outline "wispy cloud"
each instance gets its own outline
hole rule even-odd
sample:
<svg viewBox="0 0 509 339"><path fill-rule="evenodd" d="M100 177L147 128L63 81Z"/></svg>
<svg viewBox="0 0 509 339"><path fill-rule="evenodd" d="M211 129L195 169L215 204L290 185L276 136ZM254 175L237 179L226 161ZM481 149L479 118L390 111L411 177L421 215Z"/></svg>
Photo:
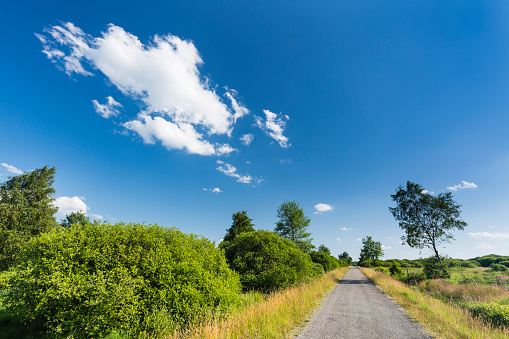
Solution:
<svg viewBox="0 0 509 339"><path fill-rule="evenodd" d="M452 191L456 191L459 189L470 189L479 187L474 183L472 181L471 183L464 181L462 181L461 184L456 185L447 187L447 189L448 189Z"/></svg>
<svg viewBox="0 0 509 339"><path fill-rule="evenodd" d="M487 249L491 249L495 248L490 244L488 243L482 243L478 245L477 244L476 248Z"/></svg>
<svg viewBox="0 0 509 339"><path fill-rule="evenodd" d="M5 163L1 163L1 167L2 165L8 172L18 175L25 173L23 171L11 165L9 165Z"/></svg>
<svg viewBox="0 0 509 339"><path fill-rule="evenodd" d="M342 231L348 231L353 229L350 228L343 227L339 229Z"/></svg>
<svg viewBox="0 0 509 339"><path fill-rule="evenodd" d="M110 24L100 37L92 37L70 22L44 29L44 35L36 34L43 46L43 53L63 71L69 75L76 75L90 76L99 71L126 96L142 103L143 111L134 118L123 124L125 128L138 134L145 143L153 144L158 140L168 149L184 150L189 153L203 155L219 155L231 153L234 148L211 142L203 136L222 135L229 136L237 119L250 112L238 102L236 90L225 88L226 103L216 92L216 88L207 77L202 76L198 68L204 62L193 42L170 34L162 36L155 35L150 43L145 45L134 35L117 26ZM94 100L96 111L105 117L110 117L118 114L116 101L108 96L108 103L100 104ZM266 128L276 135L280 135L273 125L278 122L268 121ZM280 141L285 145L285 139L280 137Z"/></svg>
<svg viewBox="0 0 509 339"><path fill-rule="evenodd" d="M107 99L106 97L107 101L105 104L100 104L96 99L92 100L92 102L97 113L99 114L103 117L107 119L112 116L116 116L120 113L117 107L123 107L120 103L114 100L112 96L108 96Z"/></svg>
<svg viewBox="0 0 509 339"><path fill-rule="evenodd" d="M90 216L96 219L101 220L105 218L103 216L99 214L95 214L91 213Z"/></svg>
<svg viewBox="0 0 509 339"><path fill-rule="evenodd" d="M240 141L241 141L243 145L248 146L251 144L254 139L254 138L253 134L245 134L240 137Z"/></svg>
<svg viewBox="0 0 509 339"><path fill-rule="evenodd" d="M217 160L217 164L219 165L216 169L228 176L236 178L238 182L245 183L250 183L253 179L251 176L247 175L242 175L238 173L237 172L237 168L234 166L228 163L226 163L220 160Z"/></svg>
<svg viewBox="0 0 509 339"><path fill-rule="evenodd" d="M488 226L488 228L496 228L496 226Z"/></svg>
<svg viewBox="0 0 509 339"><path fill-rule="evenodd" d="M287 148L291 146L287 137L283 135L286 123L290 118L286 115L280 115L278 118L278 115L268 110L263 110L265 117L265 121L260 116L255 116L255 121L257 126L263 130L268 135L276 141L277 141L282 148Z"/></svg>
<svg viewBox="0 0 509 339"><path fill-rule="evenodd" d="M316 211L313 213L318 214L320 214L326 212L334 210L332 209L334 208L330 205L322 203L320 203L314 206Z"/></svg>
<svg viewBox="0 0 509 339"><path fill-rule="evenodd" d="M203 188L204 191L209 191L213 193L217 193L215 194L223 192L220 188L213 188L211 189Z"/></svg>
<svg viewBox="0 0 509 339"><path fill-rule="evenodd" d="M385 250L393 248L390 246L386 246L382 244L382 249Z"/></svg>
<svg viewBox="0 0 509 339"><path fill-rule="evenodd" d="M481 232L477 232L473 233L467 233L473 238L485 238L500 239L504 239L509 238L509 233L499 233Z"/></svg>

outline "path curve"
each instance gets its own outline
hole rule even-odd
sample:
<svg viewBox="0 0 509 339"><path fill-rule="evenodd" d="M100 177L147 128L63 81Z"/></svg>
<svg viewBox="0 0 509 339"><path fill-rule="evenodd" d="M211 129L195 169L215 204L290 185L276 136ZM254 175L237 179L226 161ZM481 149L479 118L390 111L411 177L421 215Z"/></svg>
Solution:
<svg viewBox="0 0 509 339"><path fill-rule="evenodd" d="M423 333L421 327L404 313L397 303L391 300L372 283L367 276L355 267L347 272L331 293L324 300L322 305L313 315L309 323L300 333L297 338L304 339L349 338L381 338L385 339L394 338L432 338Z"/></svg>

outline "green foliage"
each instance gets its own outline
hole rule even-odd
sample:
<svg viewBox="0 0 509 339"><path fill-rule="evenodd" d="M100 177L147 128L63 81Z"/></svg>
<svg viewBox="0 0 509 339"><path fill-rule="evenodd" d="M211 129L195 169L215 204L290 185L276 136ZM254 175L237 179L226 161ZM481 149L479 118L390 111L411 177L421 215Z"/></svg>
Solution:
<svg viewBox="0 0 509 339"><path fill-rule="evenodd" d="M346 251L339 255L338 254L338 258L340 261L343 260L346 262L346 265L343 266L346 266L351 265L353 260L352 259Z"/></svg>
<svg viewBox="0 0 509 339"><path fill-rule="evenodd" d="M313 268L315 272L315 275L320 275L325 273L324 267L321 264L313 262Z"/></svg>
<svg viewBox="0 0 509 339"><path fill-rule="evenodd" d="M498 264L503 265L508 268L509 268L509 260L505 260L507 261L503 261Z"/></svg>
<svg viewBox="0 0 509 339"><path fill-rule="evenodd" d="M50 168L46 166L20 175L11 177L1 185L0 190L0 270L5 270L17 263L21 245L26 242L30 238L47 231L56 225L54 215L58 209L53 205L54 200L53 195L56 192L52 186L56 169Z"/></svg>
<svg viewBox="0 0 509 339"><path fill-rule="evenodd" d="M400 228L404 229L406 234L400 239L411 247L421 249L427 247L433 251L438 261L442 262L437 249L442 242L450 242L453 238L452 234L448 231L455 229L463 230L468 224L460 219L460 205L455 203L451 192L441 193L437 196L433 196L429 194L418 184L407 181L406 189L400 186L395 194L390 196L397 205L395 208L389 208L394 217L399 223Z"/></svg>
<svg viewBox="0 0 509 339"><path fill-rule="evenodd" d="M398 263L394 262L393 262L389 269L390 274L393 276L400 276L402 274L402 270Z"/></svg>
<svg viewBox="0 0 509 339"><path fill-rule="evenodd" d="M423 272L410 272L409 274L405 274L401 276L400 276L399 280L407 284L411 285L415 285L422 281L426 280L427 277L426 276Z"/></svg>
<svg viewBox="0 0 509 339"><path fill-rule="evenodd" d="M505 265L499 264L492 264L491 263L490 268L493 271L500 272L504 272L508 270L508 269Z"/></svg>
<svg viewBox="0 0 509 339"><path fill-rule="evenodd" d="M303 252L309 253L314 247L311 243L312 240L311 233L306 232L308 226L309 226L311 219L305 215L303 210L298 203L287 201L278 207L277 216L279 220L276 224L274 232L282 237L290 240L300 248Z"/></svg>
<svg viewBox="0 0 509 339"><path fill-rule="evenodd" d="M387 267L379 266L374 268L372 268L376 271L387 273L389 273L390 272L388 268Z"/></svg>
<svg viewBox="0 0 509 339"><path fill-rule="evenodd" d="M227 230L227 234L224 237L223 241L219 245L220 248L225 249L234 238L239 235L246 232L251 232L255 231L254 228L253 220L247 216L247 212L244 210L233 214L232 217L233 222L231 227Z"/></svg>
<svg viewBox="0 0 509 339"><path fill-rule="evenodd" d="M79 211L77 212L73 212L65 217L65 219L62 219L59 224L62 227L69 227L72 225L76 224L80 224L82 225L87 223L91 223L91 222L90 218L86 216L83 212Z"/></svg>
<svg viewBox="0 0 509 339"><path fill-rule="evenodd" d="M360 257L359 261L362 262L367 260L371 260L373 261L373 265L375 265L376 260L380 257L384 255L381 242L375 242L372 238L371 236L367 236L366 238L362 239L363 247L361 250Z"/></svg>
<svg viewBox="0 0 509 339"><path fill-rule="evenodd" d="M194 235L185 234L174 228L165 228L155 225L129 224L118 223L113 225L97 223L73 226L69 228L58 228L34 238L27 245L16 275L10 280L11 288L6 297L9 310L23 318L27 322L39 324L58 337L73 335L77 338L101 337L116 329L121 332L136 335L153 327L149 316L155 312L165 312L175 327L185 325L207 312L225 313L228 307L238 301L241 287L238 275L229 269L223 253L208 240Z"/></svg>
<svg viewBox="0 0 509 339"><path fill-rule="evenodd" d="M298 249L296 245L287 239L282 238L273 232L262 230L257 231L244 233L236 237L225 250L226 257L231 268L239 273L243 289L246 290L256 290L264 292L272 291L290 286L305 281L316 274L310 257Z"/></svg>
<svg viewBox="0 0 509 339"><path fill-rule="evenodd" d="M329 255L331 254L330 249L324 245L322 244L318 247L317 251L319 251L327 253Z"/></svg>
<svg viewBox="0 0 509 339"><path fill-rule="evenodd" d="M314 251L310 253L311 260L315 263L321 264L321 265L325 271L326 272L330 271L339 267L339 260L334 257L331 256L328 252L322 251Z"/></svg>
<svg viewBox="0 0 509 339"><path fill-rule="evenodd" d="M474 315L472 316L478 317L496 326L501 326L509 327L509 305L502 305L494 303L486 302L482 302L478 303L474 302L469 302L462 305L467 309Z"/></svg>
<svg viewBox="0 0 509 339"><path fill-rule="evenodd" d="M439 261L434 257L430 257L423 260L423 272L426 276L428 279L443 278L450 278L450 274L447 269L447 266Z"/></svg>

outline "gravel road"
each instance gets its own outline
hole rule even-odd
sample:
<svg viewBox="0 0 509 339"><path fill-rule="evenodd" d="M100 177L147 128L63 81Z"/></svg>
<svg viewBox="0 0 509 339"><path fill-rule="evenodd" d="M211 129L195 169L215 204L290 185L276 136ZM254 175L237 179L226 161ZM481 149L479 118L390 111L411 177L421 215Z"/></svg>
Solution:
<svg viewBox="0 0 509 339"><path fill-rule="evenodd" d="M432 338L423 333L421 327L410 319L400 308L398 304L394 302L383 293L357 268L351 268L344 276L329 296L327 296L322 305L313 315L309 323L300 333L297 338L304 339L349 338Z"/></svg>

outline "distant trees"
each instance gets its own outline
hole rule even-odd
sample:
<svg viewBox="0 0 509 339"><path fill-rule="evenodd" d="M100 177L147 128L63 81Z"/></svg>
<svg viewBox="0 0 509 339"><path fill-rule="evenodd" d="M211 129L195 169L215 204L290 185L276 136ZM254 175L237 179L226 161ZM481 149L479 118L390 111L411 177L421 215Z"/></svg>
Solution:
<svg viewBox="0 0 509 339"><path fill-rule="evenodd" d="M370 235L362 239L363 246L361 250L359 262L367 261L372 260L374 265L378 259L384 255L381 242L375 242Z"/></svg>
<svg viewBox="0 0 509 339"><path fill-rule="evenodd" d="M53 194L56 192L52 186L54 182L54 176L57 169L46 166L17 176L11 177L1 185L0 190L0 270L4 270L16 263L18 259L21 244L25 243L28 239L47 231L56 226L56 221L54 215L58 209L54 204L54 199Z"/></svg>
<svg viewBox="0 0 509 339"><path fill-rule="evenodd" d="M311 233L307 233L307 227L309 226L311 219L305 215L303 210L298 203L291 201L287 201L280 205L276 214L279 220L276 224L276 227L274 231L282 237L291 240L299 248L304 252L309 253L314 247L311 242L312 242Z"/></svg>
<svg viewBox="0 0 509 339"><path fill-rule="evenodd" d="M232 225L227 231L227 232L219 246L221 248L226 248L233 239L237 236L243 233L247 232L251 232L255 231L254 227L253 220L247 216L247 212L245 210L234 213L232 216Z"/></svg>
<svg viewBox="0 0 509 339"><path fill-rule="evenodd" d="M348 264L346 265L351 265L353 260L352 259L346 251L339 255L338 254L338 258L340 261L343 260Z"/></svg>
<svg viewBox="0 0 509 339"><path fill-rule="evenodd" d="M70 227L71 225L78 224L83 225L91 222L90 218L86 216L83 212L79 211L75 212L73 212L60 221L59 225L62 227Z"/></svg>
<svg viewBox="0 0 509 339"><path fill-rule="evenodd" d="M426 247L432 250L437 261L443 266L443 262L438 251L438 246L443 242L449 242L454 239L452 235L449 231L454 229L463 230L468 224L460 219L460 205L455 203L451 192L441 193L436 196L431 195L425 191L421 185L408 181L405 187L399 186L395 194L391 196L392 200L397 203L395 208L388 208L406 234L400 239L411 247L421 249Z"/></svg>

